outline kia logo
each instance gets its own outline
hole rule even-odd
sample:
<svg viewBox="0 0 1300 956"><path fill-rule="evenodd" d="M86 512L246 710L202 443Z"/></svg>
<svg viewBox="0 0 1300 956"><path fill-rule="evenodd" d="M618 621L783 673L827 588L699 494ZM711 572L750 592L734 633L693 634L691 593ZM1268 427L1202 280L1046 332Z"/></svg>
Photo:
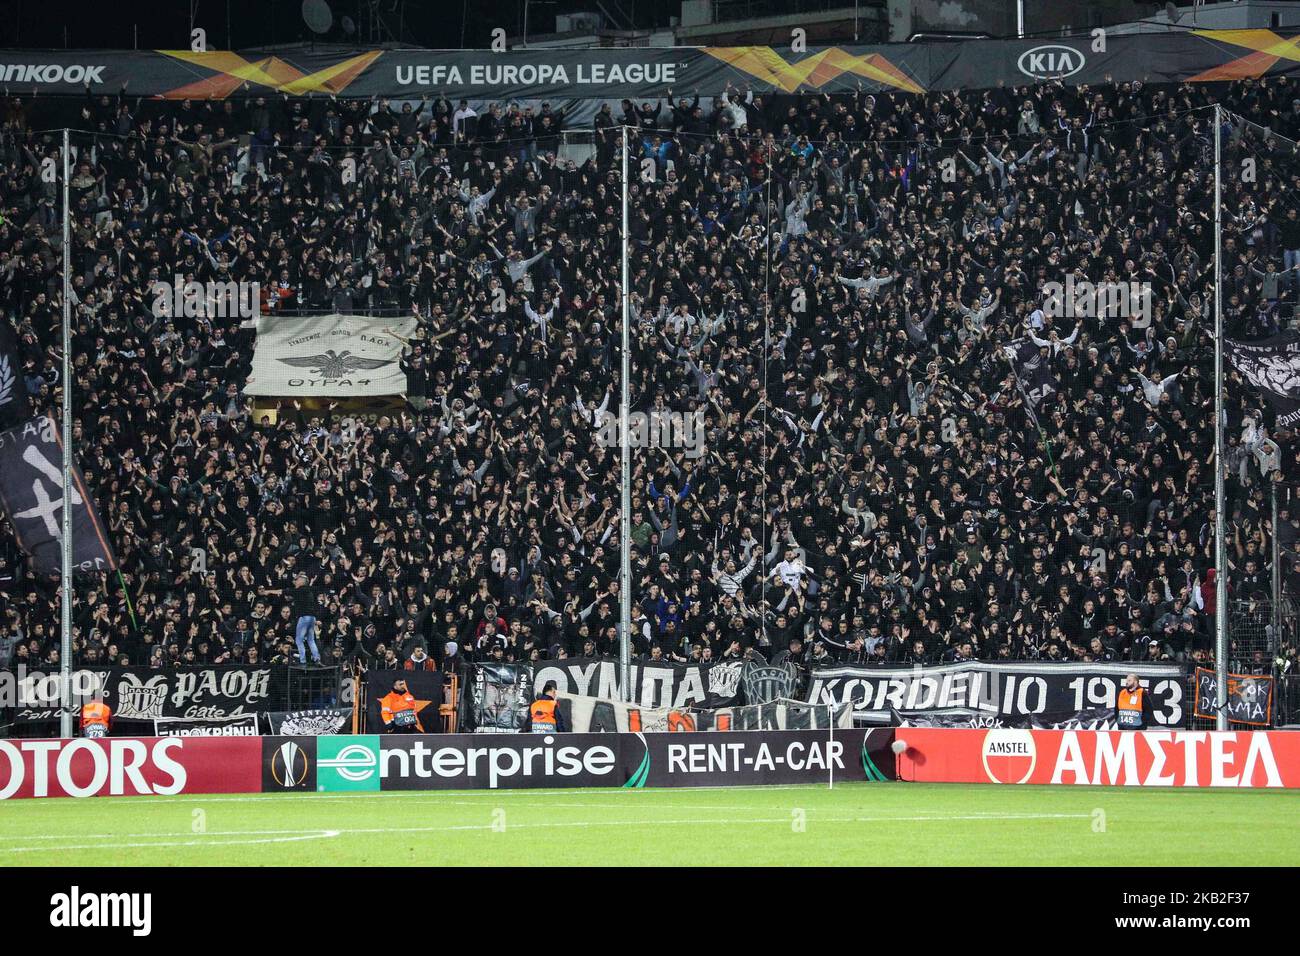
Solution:
<svg viewBox="0 0 1300 956"><path fill-rule="evenodd" d="M1017 65L1021 72L1035 79L1059 79L1071 76L1077 73L1083 68L1085 61L1084 55L1076 49L1062 45L1043 45L1027 50L1018 58Z"/></svg>

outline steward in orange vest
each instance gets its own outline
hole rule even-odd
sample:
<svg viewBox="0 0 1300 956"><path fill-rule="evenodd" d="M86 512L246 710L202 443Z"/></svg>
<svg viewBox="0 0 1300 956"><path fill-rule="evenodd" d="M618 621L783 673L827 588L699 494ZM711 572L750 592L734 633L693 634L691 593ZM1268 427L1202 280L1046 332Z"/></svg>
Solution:
<svg viewBox="0 0 1300 956"><path fill-rule="evenodd" d="M531 705L529 710L530 728L533 733L553 733L565 731L564 721L557 704L557 684L553 681L549 681L545 686L542 693Z"/></svg>
<svg viewBox="0 0 1300 956"><path fill-rule="evenodd" d="M112 711L103 701L90 701L81 708L81 727L83 737L90 738L107 737L109 733Z"/></svg>
<svg viewBox="0 0 1300 956"><path fill-rule="evenodd" d="M1140 730L1154 723L1153 707L1148 692L1139 685L1136 674L1131 674L1126 677L1123 685L1119 692L1116 711L1118 728L1122 730Z"/></svg>
<svg viewBox="0 0 1300 956"><path fill-rule="evenodd" d="M387 733L402 734L424 733L424 730L418 716L415 697L409 692L407 683L403 678L395 681L392 691L380 699L381 716Z"/></svg>

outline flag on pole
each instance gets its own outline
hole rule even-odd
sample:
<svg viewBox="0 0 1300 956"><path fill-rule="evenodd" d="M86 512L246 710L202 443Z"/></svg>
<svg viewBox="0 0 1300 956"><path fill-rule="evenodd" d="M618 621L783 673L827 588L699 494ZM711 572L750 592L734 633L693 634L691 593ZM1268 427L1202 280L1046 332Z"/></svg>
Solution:
<svg viewBox="0 0 1300 956"><path fill-rule="evenodd" d="M1264 392L1276 410L1278 428L1293 429L1300 425L1300 332L1293 331L1256 342L1241 342L1224 339L1225 356L1250 384Z"/></svg>
<svg viewBox="0 0 1300 956"><path fill-rule="evenodd" d="M32 558L33 571L43 574L58 574L61 570L63 483L61 438L53 422L42 416L0 433L0 505L14 528L20 548ZM72 467L72 562L74 571L92 572L117 570L117 562L82 474L74 463Z"/></svg>

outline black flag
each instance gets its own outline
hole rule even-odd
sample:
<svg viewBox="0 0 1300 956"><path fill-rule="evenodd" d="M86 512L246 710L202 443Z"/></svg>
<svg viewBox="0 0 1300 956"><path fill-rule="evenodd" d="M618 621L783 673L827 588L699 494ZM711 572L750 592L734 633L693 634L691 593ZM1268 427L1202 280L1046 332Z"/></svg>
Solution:
<svg viewBox="0 0 1300 956"><path fill-rule="evenodd" d="M1225 356L1248 382L1268 395L1276 411L1278 427L1292 429L1300 425L1300 332L1290 332L1253 343L1224 340Z"/></svg>
<svg viewBox="0 0 1300 956"><path fill-rule="evenodd" d="M1016 380L1018 389L1023 397L1026 409L1034 425L1038 427L1037 411L1047 399L1056 393L1057 387L1047 361L1043 358L1037 345L1027 338L1021 338L1012 341L1002 348L1010 361Z"/></svg>
<svg viewBox="0 0 1300 956"><path fill-rule="evenodd" d="M43 574L57 574L61 571L62 505L63 491L62 444L55 425L46 417L39 417L0 433L0 503L14 528L20 547L31 557L33 570ZM73 567L77 572L115 571L117 564L94 503L89 495L84 478L74 462L72 470L72 489Z"/></svg>
<svg viewBox="0 0 1300 956"><path fill-rule="evenodd" d="M0 428L10 427L31 417L30 403L23 375L23 367L17 348L16 338L7 320L0 319Z"/></svg>

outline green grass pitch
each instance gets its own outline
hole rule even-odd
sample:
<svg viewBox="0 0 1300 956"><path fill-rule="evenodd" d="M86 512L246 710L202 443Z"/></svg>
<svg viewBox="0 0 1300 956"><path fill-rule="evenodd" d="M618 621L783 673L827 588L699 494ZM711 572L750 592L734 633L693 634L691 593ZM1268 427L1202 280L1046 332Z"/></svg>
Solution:
<svg viewBox="0 0 1300 956"><path fill-rule="evenodd" d="M874 783L848 783L834 786L705 789L457 791L355 795L302 794L22 800L7 802L0 813L0 866L249 865L567 865L1100 865L1133 863L1135 852L1145 865L1293 865L1300 861L1300 795L1294 792Z"/></svg>

